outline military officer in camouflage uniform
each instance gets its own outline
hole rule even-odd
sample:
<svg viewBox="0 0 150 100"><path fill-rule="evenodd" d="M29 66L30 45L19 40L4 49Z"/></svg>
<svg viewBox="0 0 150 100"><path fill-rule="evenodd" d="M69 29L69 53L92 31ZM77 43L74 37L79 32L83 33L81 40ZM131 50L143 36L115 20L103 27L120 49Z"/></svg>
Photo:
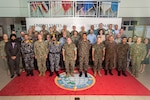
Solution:
<svg viewBox="0 0 150 100"><path fill-rule="evenodd" d="M136 77L138 77L139 70L141 63L142 60L143 62L145 55L146 57L146 45L142 43L141 42L142 38L141 40L141 37L138 37L136 43L135 42L132 46L131 44L130 53L131 58L130 56L132 63L132 69L131 74Z"/></svg>
<svg viewBox="0 0 150 100"><path fill-rule="evenodd" d="M35 58L37 59L38 69L40 73L39 76L45 76L46 66L46 59L48 54L48 50L46 42L42 40L42 35L40 34L38 34L38 39L34 44L34 48Z"/></svg>
<svg viewBox="0 0 150 100"><path fill-rule="evenodd" d="M87 74L89 59L89 53L91 46L90 41L87 40L87 35L88 34L84 33L83 32L82 39L83 40L79 41L78 47L79 51L78 49L79 53L79 65L80 69L79 67L80 70L79 77L83 76L82 75L83 68L85 72L85 77L88 77Z"/></svg>
<svg viewBox="0 0 150 100"><path fill-rule="evenodd" d="M53 76L54 70L55 67L56 74L59 78L59 71L58 73L59 69L59 65L60 59L61 48L60 44L56 39L55 35L52 35L51 38L52 38L52 42L49 43L49 56L50 64L51 68L50 66L51 71L50 76Z"/></svg>
<svg viewBox="0 0 150 100"><path fill-rule="evenodd" d="M63 29L61 31L62 33L66 32L67 37L70 37L70 33L67 29L67 26L65 25L63 25Z"/></svg>
<svg viewBox="0 0 150 100"><path fill-rule="evenodd" d="M53 27L53 32L56 36L57 41L59 41L60 38L59 37L60 34L57 30L57 28L55 24Z"/></svg>
<svg viewBox="0 0 150 100"><path fill-rule="evenodd" d="M79 36L77 31L73 31L73 35L71 37L72 42L77 46L80 39L80 36Z"/></svg>
<svg viewBox="0 0 150 100"><path fill-rule="evenodd" d="M129 48L129 45L127 43L127 37L123 37L122 39L122 43L118 44L117 49L117 64L118 62L117 66L118 64L117 70L118 68L118 76L120 76L122 70L122 75L127 76L125 72L126 72L127 61L127 57Z"/></svg>
<svg viewBox="0 0 150 100"><path fill-rule="evenodd" d="M116 67L116 59L117 45L115 41L114 42L114 38L111 34L109 37L109 41L105 43L105 74L106 76L109 69L109 74L112 75L113 75L112 70L112 68Z"/></svg>
<svg viewBox="0 0 150 100"><path fill-rule="evenodd" d="M34 52L33 47L34 49L33 42L32 40L29 40L29 36L26 34L24 37L25 40L21 42L21 51L23 59L24 59L26 72L27 72L26 76L30 76L29 75L33 76L34 74L33 75L34 63Z"/></svg>
<svg viewBox="0 0 150 100"><path fill-rule="evenodd" d="M2 65L6 68L4 68L7 72L8 75L10 75L10 73L7 60L5 49L5 46L8 41L8 35L7 34L3 34L3 39L4 40L0 41L0 56L2 60L4 65Z"/></svg>
<svg viewBox="0 0 150 100"><path fill-rule="evenodd" d="M104 59L105 51L105 47L103 43L102 42L102 37L98 36L100 37L97 37L97 43L92 46L92 59L94 63L94 69L93 67L94 73L94 75L95 77L98 71L98 75L101 76L100 69L101 67L102 69L102 62Z"/></svg>
<svg viewBox="0 0 150 100"><path fill-rule="evenodd" d="M62 49L63 59L65 63L66 71L67 75L66 73L66 77L70 76L68 75L75 76L73 75L74 71L75 61L77 58L77 49L74 43L73 44L71 38L67 38L67 42L63 47Z"/></svg>
<svg viewBox="0 0 150 100"><path fill-rule="evenodd" d="M39 32L43 32L43 39L45 40L48 33L50 33L46 30L46 26L44 25L42 25L42 30Z"/></svg>

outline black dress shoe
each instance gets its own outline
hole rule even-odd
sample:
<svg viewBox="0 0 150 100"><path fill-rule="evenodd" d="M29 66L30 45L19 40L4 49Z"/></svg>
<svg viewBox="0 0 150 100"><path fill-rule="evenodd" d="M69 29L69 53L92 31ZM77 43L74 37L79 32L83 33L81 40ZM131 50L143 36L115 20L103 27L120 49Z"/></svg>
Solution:
<svg viewBox="0 0 150 100"><path fill-rule="evenodd" d="M29 76L30 75L30 71L28 69L27 72L26 76Z"/></svg>
<svg viewBox="0 0 150 100"><path fill-rule="evenodd" d="M53 76L53 72L50 72L50 76L49 74L50 77Z"/></svg>
<svg viewBox="0 0 150 100"><path fill-rule="evenodd" d="M122 75L126 77L127 76L125 72L123 72Z"/></svg>
<svg viewBox="0 0 150 100"><path fill-rule="evenodd" d="M27 73L26 76L29 76L31 74Z"/></svg>
<svg viewBox="0 0 150 100"><path fill-rule="evenodd" d="M120 71L118 71L118 76L120 76Z"/></svg>
<svg viewBox="0 0 150 100"><path fill-rule="evenodd" d="M13 78L15 76L13 75L12 74L10 78Z"/></svg>
<svg viewBox="0 0 150 100"><path fill-rule="evenodd" d="M85 77L88 77L87 72L86 70L85 75Z"/></svg>
<svg viewBox="0 0 150 100"><path fill-rule="evenodd" d="M107 75L107 70L105 70L105 75Z"/></svg>
<svg viewBox="0 0 150 100"><path fill-rule="evenodd" d="M80 72L79 75L80 78L82 76L82 72Z"/></svg>
<svg viewBox="0 0 150 100"><path fill-rule="evenodd" d="M112 70L109 70L109 74L112 75L113 75Z"/></svg>
<svg viewBox="0 0 150 100"><path fill-rule="evenodd" d="M31 70L30 73L31 76L34 76L33 70Z"/></svg>
<svg viewBox="0 0 150 100"><path fill-rule="evenodd" d="M20 75L21 74L17 74L18 78Z"/></svg>
<svg viewBox="0 0 150 100"><path fill-rule="evenodd" d="M59 73L60 72L56 71L56 75L59 77L60 77Z"/></svg>

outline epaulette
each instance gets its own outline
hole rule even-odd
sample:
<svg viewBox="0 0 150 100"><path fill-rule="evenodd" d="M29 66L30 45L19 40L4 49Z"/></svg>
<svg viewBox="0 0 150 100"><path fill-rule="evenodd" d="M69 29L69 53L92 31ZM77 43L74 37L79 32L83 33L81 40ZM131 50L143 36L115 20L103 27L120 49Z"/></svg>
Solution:
<svg viewBox="0 0 150 100"><path fill-rule="evenodd" d="M31 43L34 41L30 40L28 41Z"/></svg>
<svg viewBox="0 0 150 100"><path fill-rule="evenodd" d="M55 43L60 44L60 42L58 41Z"/></svg>

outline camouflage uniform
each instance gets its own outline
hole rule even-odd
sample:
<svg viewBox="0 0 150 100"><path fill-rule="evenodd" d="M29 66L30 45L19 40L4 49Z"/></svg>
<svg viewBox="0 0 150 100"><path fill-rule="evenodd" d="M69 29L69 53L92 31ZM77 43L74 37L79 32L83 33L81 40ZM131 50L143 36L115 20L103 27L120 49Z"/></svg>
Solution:
<svg viewBox="0 0 150 100"><path fill-rule="evenodd" d="M138 44L134 43L136 44L131 45L130 53L132 64L132 72L131 73L136 77L138 77L138 73L141 63L142 60L144 60L144 58L146 55L146 48L145 44L141 43L142 44Z"/></svg>
<svg viewBox="0 0 150 100"><path fill-rule="evenodd" d="M0 44L0 56L2 57L3 63L5 68L4 69L8 70L8 64L6 56L7 56L5 51L5 47L6 43L5 41L1 41Z"/></svg>
<svg viewBox="0 0 150 100"><path fill-rule="evenodd" d="M34 44L34 51L35 55L37 58L38 69L40 72L41 73L45 73L46 69L46 57L48 53L48 49L46 44L45 41L41 41L40 43L40 41L36 41Z"/></svg>
<svg viewBox="0 0 150 100"><path fill-rule="evenodd" d="M34 52L33 47L34 49L33 42L34 41L30 40L29 41L27 44L24 40L21 44L21 52L24 59L25 65L26 70L33 70L34 68Z"/></svg>
<svg viewBox="0 0 150 100"><path fill-rule="evenodd" d="M79 41L78 47L79 51L78 49L79 53L79 64L80 68L79 68L81 72L83 69L86 71L88 70L89 56L89 54L91 46L90 42L88 40L84 41L83 40Z"/></svg>
<svg viewBox="0 0 150 100"><path fill-rule="evenodd" d="M60 38L59 37L60 33L57 31L53 31L53 34L57 35L56 36L57 41L59 41Z"/></svg>
<svg viewBox="0 0 150 100"><path fill-rule="evenodd" d="M70 37L71 35L69 31L67 29L66 32L67 37Z"/></svg>
<svg viewBox="0 0 150 100"><path fill-rule="evenodd" d="M46 30L41 30L43 33L43 39L45 40L47 35L50 33Z"/></svg>
<svg viewBox="0 0 150 100"><path fill-rule="evenodd" d="M117 67L114 65L116 65L115 63L116 57L116 50L117 52L116 48L117 50L117 44L113 41L111 44L109 41L105 43L105 48L106 46L105 53L105 70L109 70L107 69L112 70L113 67Z"/></svg>
<svg viewBox="0 0 150 100"><path fill-rule="evenodd" d="M67 43L63 46L62 50L66 53L64 53L65 58L65 62L66 72L72 74L73 74L75 64L75 60L74 59L76 55L75 56L75 52L77 49L74 43L68 44ZM69 67L69 65L70 65L70 66ZM70 69L70 70L69 71L69 69Z"/></svg>
<svg viewBox="0 0 150 100"><path fill-rule="evenodd" d="M101 44L94 44L92 48L93 51L94 49L94 71L100 71L100 68L102 68L102 58L104 55L103 54L103 50L105 47L103 43L99 43Z"/></svg>
<svg viewBox="0 0 150 100"><path fill-rule="evenodd" d="M118 71L122 71L125 72L126 70L127 62L127 58L129 47L129 45L128 44L124 44L120 43L119 45L118 43L117 50L117 59L118 67Z"/></svg>
<svg viewBox="0 0 150 100"><path fill-rule="evenodd" d="M50 66L51 72L54 72L54 68L55 66L55 71L58 71L59 69L60 55L61 51L61 47L59 42L57 41L51 41L49 44L49 56L50 64L51 68Z"/></svg>
<svg viewBox="0 0 150 100"><path fill-rule="evenodd" d="M83 33L88 33L85 31L80 31L79 34L80 37L82 37Z"/></svg>
<svg viewBox="0 0 150 100"><path fill-rule="evenodd" d="M74 34L72 37L71 35L71 39L73 43L77 46L80 39L80 36L78 34L75 38Z"/></svg>

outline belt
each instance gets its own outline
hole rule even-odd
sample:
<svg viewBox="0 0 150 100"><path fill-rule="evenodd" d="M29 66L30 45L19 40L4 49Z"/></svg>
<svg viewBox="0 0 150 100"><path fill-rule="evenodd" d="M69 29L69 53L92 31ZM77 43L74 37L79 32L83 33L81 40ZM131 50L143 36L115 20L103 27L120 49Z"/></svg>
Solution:
<svg viewBox="0 0 150 100"><path fill-rule="evenodd" d="M34 54L31 52L29 53L23 53L26 54Z"/></svg>
<svg viewBox="0 0 150 100"><path fill-rule="evenodd" d="M54 52L56 53L50 52L48 53L53 54L60 54L60 52Z"/></svg>

